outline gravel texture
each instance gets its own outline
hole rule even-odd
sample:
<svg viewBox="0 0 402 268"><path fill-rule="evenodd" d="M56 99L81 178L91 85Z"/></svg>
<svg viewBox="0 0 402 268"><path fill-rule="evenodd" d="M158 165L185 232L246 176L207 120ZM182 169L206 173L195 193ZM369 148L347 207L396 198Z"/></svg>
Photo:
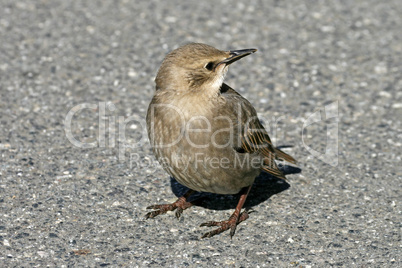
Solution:
<svg viewBox="0 0 402 268"><path fill-rule="evenodd" d="M0 16L0 215L0 266L5 267L148 266L195 267L225 266L232 267L400 267L402 252L401 236L402 66L402 1L140 1L1 1ZM237 200L236 196L209 196L206 201L185 211L180 221L172 213L144 221L145 207L154 203L172 201L181 190L156 163L144 132L144 116L154 90L154 76L165 54L180 45L193 41L206 43L221 49L258 48L258 52L231 66L225 81L250 100L260 115L277 145L293 145L287 151L299 160L302 172L289 175L287 184L265 175L259 178L246 205L254 211L248 220L238 226L236 235L231 240L227 232L210 239L199 239L210 228L197 226L205 221L226 219L232 212ZM314 124L304 126L312 117Z"/></svg>

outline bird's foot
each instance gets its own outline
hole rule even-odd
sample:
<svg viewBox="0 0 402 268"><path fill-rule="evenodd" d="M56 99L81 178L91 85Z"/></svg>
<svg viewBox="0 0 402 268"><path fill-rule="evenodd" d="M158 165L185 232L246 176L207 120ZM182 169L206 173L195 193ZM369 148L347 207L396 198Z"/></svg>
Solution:
<svg viewBox="0 0 402 268"><path fill-rule="evenodd" d="M192 206L192 203L186 201L186 198L182 197L181 196L178 200L173 203L169 204L165 204L153 205L146 208L149 209L153 209L155 210L150 212L145 215L145 219L157 217L156 216L158 215L167 213L168 211L172 211L176 210L175 214L176 218L180 218L181 215L184 210Z"/></svg>
<svg viewBox="0 0 402 268"><path fill-rule="evenodd" d="M205 226L209 227L214 226L220 226L219 228L209 232L205 233L201 238L209 238L213 236L221 233L229 229L230 229L230 233L231 239L235 233L236 228L238 224L245 220L249 217L249 213L248 215L249 209L245 209L240 215L236 214L236 212L232 214L228 220L218 222L212 221L201 224L200 227Z"/></svg>

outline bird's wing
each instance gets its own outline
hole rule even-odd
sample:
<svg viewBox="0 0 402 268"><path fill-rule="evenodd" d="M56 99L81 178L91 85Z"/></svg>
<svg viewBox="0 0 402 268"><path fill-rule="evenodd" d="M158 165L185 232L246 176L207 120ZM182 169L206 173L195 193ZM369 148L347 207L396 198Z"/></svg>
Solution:
<svg viewBox="0 0 402 268"><path fill-rule="evenodd" d="M247 153L251 153L260 152L264 157L264 164L261 169L279 178L286 179L283 174L278 168L275 162L275 159L282 159L295 164L296 160L291 156L280 150L274 147L268 134L259 120L256 111L250 103L233 89L224 83L222 86L221 92L227 96L231 95L241 102L242 115L243 114L247 115L245 119L240 122L243 130L241 140L241 150Z"/></svg>
<svg viewBox="0 0 402 268"><path fill-rule="evenodd" d="M263 126L258 119L257 117L256 120L251 122L249 128L253 128L249 130L249 134L248 132L245 140L247 140L253 144L250 144L255 146L257 150L260 148L260 150L264 150L267 148L271 153L272 151L275 155L275 159L280 160L284 160L294 164L296 164L296 160L293 157L279 149L274 147L268 134Z"/></svg>
<svg viewBox="0 0 402 268"><path fill-rule="evenodd" d="M296 163L296 161L293 157L274 147L266 131L262 125L256 117L256 120L251 121L249 124L247 133L245 133L242 139L242 146L246 152L260 152L264 157L264 164L262 167L263 170L273 175L282 179L285 179L284 175L278 168L275 160L283 159L287 161L292 163Z"/></svg>

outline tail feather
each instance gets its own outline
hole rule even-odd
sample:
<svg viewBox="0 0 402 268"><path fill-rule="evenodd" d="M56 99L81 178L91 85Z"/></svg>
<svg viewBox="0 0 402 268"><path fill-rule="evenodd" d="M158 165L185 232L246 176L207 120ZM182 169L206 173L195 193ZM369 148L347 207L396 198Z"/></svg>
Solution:
<svg viewBox="0 0 402 268"><path fill-rule="evenodd" d="M282 159L294 164L298 163L297 162L293 157L277 148L274 148L276 156L276 159Z"/></svg>

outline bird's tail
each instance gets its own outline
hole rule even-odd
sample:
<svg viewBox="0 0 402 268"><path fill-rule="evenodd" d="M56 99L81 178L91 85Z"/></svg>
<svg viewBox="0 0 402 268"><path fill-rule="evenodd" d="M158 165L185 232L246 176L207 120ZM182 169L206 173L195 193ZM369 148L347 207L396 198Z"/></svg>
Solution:
<svg viewBox="0 0 402 268"><path fill-rule="evenodd" d="M276 159L282 159L289 162L293 164L296 164L297 162L293 157L277 148L274 148L276 157Z"/></svg>

